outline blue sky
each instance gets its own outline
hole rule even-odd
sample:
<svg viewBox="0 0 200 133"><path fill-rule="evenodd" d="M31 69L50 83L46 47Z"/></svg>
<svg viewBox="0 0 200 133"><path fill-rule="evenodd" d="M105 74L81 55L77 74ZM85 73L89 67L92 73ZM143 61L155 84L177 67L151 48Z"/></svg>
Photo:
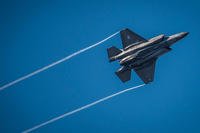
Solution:
<svg viewBox="0 0 200 133"><path fill-rule="evenodd" d="M200 132L200 108L199 104L200 98L199 82L200 66L199 38L200 32L199 27L200 19L199 15L200 9L200 3L196 0L170 0L166 1L156 0L149 1L139 0L108 1L104 0L98 1L46 1L42 0L38 1L1 1L0 4L0 65L0 86L5 84L64 57L80 49L88 46L103 39L113 33L126 27L131 29L146 38L150 38L156 35L163 34L169 35L184 31L191 32L188 36L173 46L173 50L159 59L156 65L155 81L151 84L147 85L132 92L121 95L110 100L63 119L37 130L36 132L62 132L77 133L81 132L92 133L103 133L107 132L124 133L167 133L171 132L182 133L186 133L191 132L196 133ZM59 115L77 108L118 91L143 83L133 71L131 82L126 83L121 83L114 73L119 67L118 63L109 63L107 58L106 47L114 46L121 48L120 36L117 36L112 39L97 47L89 51L75 57L59 65L0 92L0 132L19 132L48 120Z"/></svg>

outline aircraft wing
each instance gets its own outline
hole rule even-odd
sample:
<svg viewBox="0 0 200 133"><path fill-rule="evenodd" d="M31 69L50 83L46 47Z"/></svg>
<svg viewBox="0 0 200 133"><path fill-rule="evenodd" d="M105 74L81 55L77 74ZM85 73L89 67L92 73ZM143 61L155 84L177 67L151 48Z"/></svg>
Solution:
<svg viewBox="0 0 200 133"><path fill-rule="evenodd" d="M147 62L136 68L136 66L134 69L138 75L143 81L143 82L147 84L148 83L153 81L154 77L155 67L156 59L152 59L154 60L151 60Z"/></svg>
<svg viewBox="0 0 200 133"><path fill-rule="evenodd" d="M126 29L121 31L120 32L121 38L123 46L123 48L125 48L130 45L134 43L140 42L143 41L141 42L146 42L147 40L139 35L128 29Z"/></svg>

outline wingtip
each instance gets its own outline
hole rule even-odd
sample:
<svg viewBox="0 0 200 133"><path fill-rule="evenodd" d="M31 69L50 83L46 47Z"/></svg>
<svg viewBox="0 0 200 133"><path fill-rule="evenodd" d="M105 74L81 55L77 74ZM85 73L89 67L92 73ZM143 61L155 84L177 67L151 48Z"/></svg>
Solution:
<svg viewBox="0 0 200 133"><path fill-rule="evenodd" d="M129 28L123 28L120 32L124 31L129 30Z"/></svg>

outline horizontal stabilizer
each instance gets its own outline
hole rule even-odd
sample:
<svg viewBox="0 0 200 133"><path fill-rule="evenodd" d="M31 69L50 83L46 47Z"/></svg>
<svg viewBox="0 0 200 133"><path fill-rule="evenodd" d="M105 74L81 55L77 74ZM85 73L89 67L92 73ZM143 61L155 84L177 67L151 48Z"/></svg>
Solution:
<svg viewBox="0 0 200 133"><path fill-rule="evenodd" d="M113 46L107 49L107 51L109 60L112 61L112 59L111 58L121 53L123 51Z"/></svg>
<svg viewBox="0 0 200 133"><path fill-rule="evenodd" d="M122 82L125 82L130 80L131 76L131 69L127 69L126 67L123 67L121 68L117 71L115 72L116 74Z"/></svg>

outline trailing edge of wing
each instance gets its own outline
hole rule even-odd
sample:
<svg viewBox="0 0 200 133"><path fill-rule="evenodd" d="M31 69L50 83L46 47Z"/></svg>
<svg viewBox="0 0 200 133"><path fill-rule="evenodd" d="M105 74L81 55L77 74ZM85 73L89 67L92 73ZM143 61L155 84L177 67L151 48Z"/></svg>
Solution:
<svg viewBox="0 0 200 133"><path fill-rule="evenodd" d="M139 35L128 29L126 29L121 31L120 32L121 38L123 46L123 48L125 48L130 45L134 43L141 42L146 42L147 40Z"/></svg>
<svg viewBox="0 0 200 133"><path fill-rule="evenodd" d="M138 75L143 81L143 82L147 84L148 83L153 81L154 80L154 76L155 68L156 59L154 59L152 60L147 62L143 64L142 65L142 66L135 68L134 69Z"/></svg>

